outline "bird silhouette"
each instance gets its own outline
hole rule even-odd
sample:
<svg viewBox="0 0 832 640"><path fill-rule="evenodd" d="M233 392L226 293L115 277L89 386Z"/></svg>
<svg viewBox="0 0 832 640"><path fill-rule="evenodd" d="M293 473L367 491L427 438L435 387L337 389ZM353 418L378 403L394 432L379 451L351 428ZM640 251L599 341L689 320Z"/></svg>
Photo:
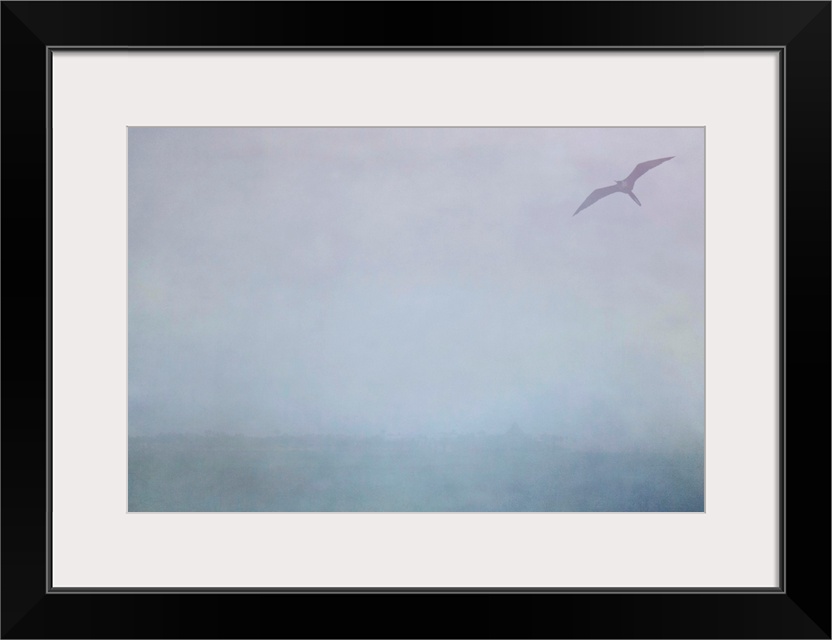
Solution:
<svg viewBox="0 0 832 640"><path fill-rule="evenodd" d="M594 190L584 201L575 212L573 216L590 206L600 199L616 192L626 193L640 206L642 205L633 192L633 188L636 180L649 170L671 159L676 156L672 156L639 163L625 179L620 181L616 180L616 184Z"/></svg>

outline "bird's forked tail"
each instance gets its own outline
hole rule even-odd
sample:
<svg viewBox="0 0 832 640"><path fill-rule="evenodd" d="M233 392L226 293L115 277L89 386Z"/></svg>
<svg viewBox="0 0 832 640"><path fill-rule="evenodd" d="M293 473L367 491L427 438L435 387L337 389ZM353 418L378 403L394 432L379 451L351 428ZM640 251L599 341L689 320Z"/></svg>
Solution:
<svg viewBox="0 0 832 640"><path fill-rule="evenodd" d="M635 201L635 203L641 206L641 203L632 191L627 191L628 195Z"/></svg>

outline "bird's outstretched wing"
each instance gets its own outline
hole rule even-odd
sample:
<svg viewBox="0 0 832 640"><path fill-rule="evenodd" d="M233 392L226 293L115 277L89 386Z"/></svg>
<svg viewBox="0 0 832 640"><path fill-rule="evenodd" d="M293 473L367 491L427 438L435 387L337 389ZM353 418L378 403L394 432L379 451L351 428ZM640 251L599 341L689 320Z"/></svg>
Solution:
<svg viewBox="0 0 832 640"><path fill-rule="evenodd" d="M627 183L632 188L636 180L645 173L651 169L671 159L676 156L670 156L672 157L667 157L639 163L627 177L623 182Z"/></svg>
<svg viewBox="0 0 832 640"><path fill-rule="evenodd" d="M621 191L618 185L611 185L611 186L600 188L593 191L578 208L573 215L577 215L580 211L590 206L600 199L614 193Z"/></svg>

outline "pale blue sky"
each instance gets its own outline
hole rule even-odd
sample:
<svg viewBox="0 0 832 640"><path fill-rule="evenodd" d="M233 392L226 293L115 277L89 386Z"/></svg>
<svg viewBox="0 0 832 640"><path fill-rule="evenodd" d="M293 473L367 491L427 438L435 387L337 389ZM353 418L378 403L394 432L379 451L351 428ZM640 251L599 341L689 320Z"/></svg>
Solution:
<svg viewBox="0 0 832 640"><path fill-rule="evenodd" d="M522 429L600 440L623 437L650 442L702 436L704 414L704 129L698 128L320 128L130 128L129 137L129 420L131 435L176 431L389 433L427 435L476 431L501 432L515 423ZM612 194L573 218L572 213L592 190L625 178L638 162L666 156L676 157L644 175L635 186L642 208L623 194Z"/></svg>

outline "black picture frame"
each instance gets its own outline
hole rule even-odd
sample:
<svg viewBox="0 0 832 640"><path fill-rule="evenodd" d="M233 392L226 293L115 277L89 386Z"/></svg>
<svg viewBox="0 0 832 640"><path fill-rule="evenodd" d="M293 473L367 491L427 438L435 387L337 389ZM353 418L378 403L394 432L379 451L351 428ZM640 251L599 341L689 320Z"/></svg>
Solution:
<svg viewBox="0 0 832 640"><path fill-rule="evenodd" d="M2 629L3 638L240 637L383 637L762 638L830 638L830 620L830 67L830 2L658 2L424 3L158 2L2 2L2 11L2 337ZM781 81L780 322L781 536L780 587L772 589L576 590L378 590L232 591L217 589L178 591L55 591L49 583L50 469L50 199L49 96L51 51L67 47L92 49L159 48L206 50L217 48L469 49L746 50L779 51Z"/></svg>

